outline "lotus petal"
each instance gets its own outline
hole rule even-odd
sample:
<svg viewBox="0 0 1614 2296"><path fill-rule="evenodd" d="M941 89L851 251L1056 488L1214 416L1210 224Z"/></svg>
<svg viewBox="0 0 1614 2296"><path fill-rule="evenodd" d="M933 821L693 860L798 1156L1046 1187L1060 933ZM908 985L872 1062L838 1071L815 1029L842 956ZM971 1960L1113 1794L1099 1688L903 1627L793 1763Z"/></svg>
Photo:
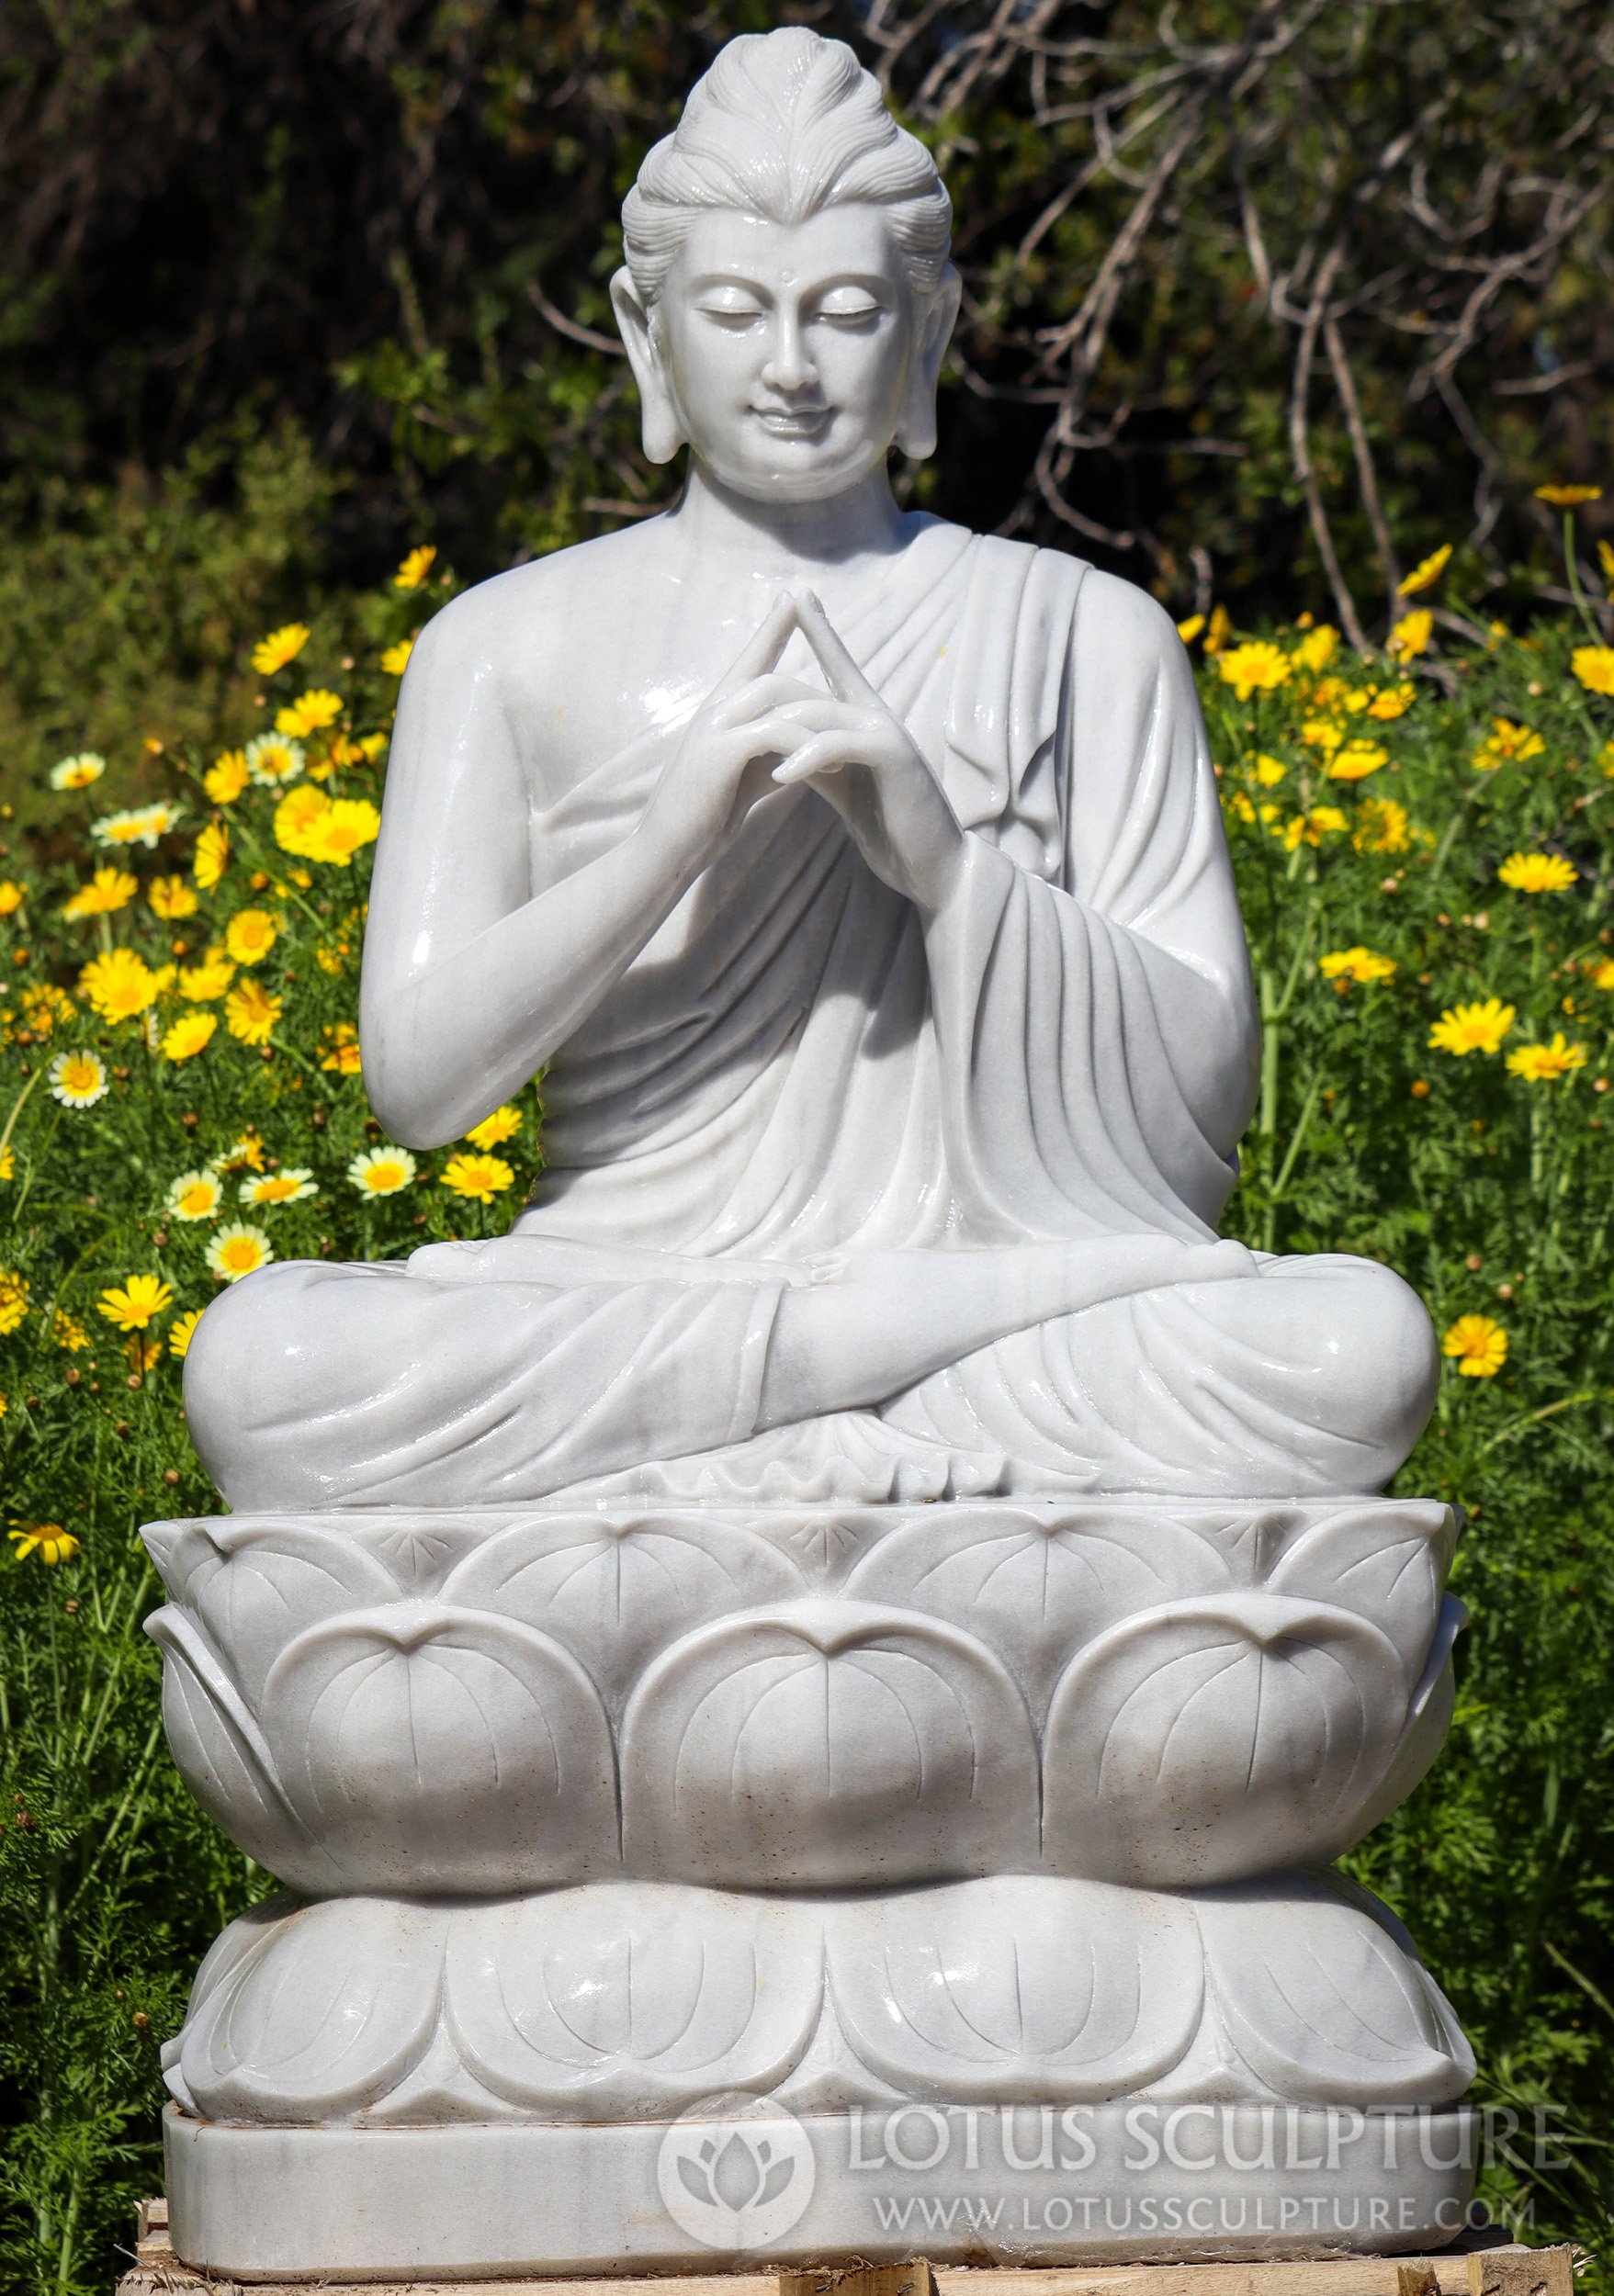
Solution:
<svg viewBox="0 0 1614 2296"><path fill-rule="evenodd" d="M263 1722L293 1805L340 1861L351 1886L490 1894L614 1871L617 1864L615 1783L609 1728L596 1691L581 1666L557 1643L528 1626L441 1604L402 1601L311 1627L274 1665L265 1691Z"/></svg>
<svg viewBox="0 0 1614 2296"><path fill-rule="evenodd" d="M1439 1502L1356 1501L1311 1525L1285 1554L1268 1582L1270 1593L1339 1605L1360 1614L1385 1633L1400 1653L1409 1684L1417 1678L1434 1629L1455 1538L1454 1511Z"/></svg>
<svg viewBox="0 0 1614 2296"><path fill-rule="evenodd" d="M807 1582L789 1557L754 1533L716 1515L667 1514L657 1515L589 1515L528 1519L489 1541L455 1570L444 1588L444 1600L526 1621L559 1638L587 1667L616 1711L653 1656L673 1639L713 1617L800 1594Z"/></svg>
<svg viewBox="0 0 1614 2296"><path fill-rule="evenodd" d="M802 1905L649 1883L555 1893L464 1910L455 1918L449 1950L446 2000L449 2029L465 2065L495 2095L525 2107L593 2119L666 2118L717 2089L770 2090L789 2073L810 2042L821 2001L821 1942L817 1914Z"/></svg>
<svg viewBox="0 0 1614 2296"><path fill-rule="evenodd" d="M1445 1998L1364 1891L1343 1894L1327 1880L1296 1876L1196 1895L1210 1992L1230 2041L1251 2071L1286 2103L1353 2104L1364 2110L1444 2104L1462 2095L1474 2076L1473 2057Z"/></svg>
<svg viewBox="0 0 1614 2296"><path fill-rule="evenodd" d="M286 1883L315 1894L341 1885L337 1863L299 1819L282 1789L267 1741L204 1635L180 1610L169 1604L145 1621L145 1631L164 1649L163 1719L172 1756L198 1802L245 1853Z"/></svg>
<svg viewBox="0 0 1614 2296"><path fill-rule="evenodd" d="M1022 1699L999 1662L975 1639L939 1621L850 1601L817 1598L720 1622L687 1637L654 1663L629 1704L623 1729L625 1860L630 1872L723 1885L842 1886L929 1879L1032 1865L1035 1857L1037 1792L1033 1739Z"/></svg>
<svg viewBox="0 0 1614 2296"><path fill-rule="evenodd" d="M844 1903L830 1908L828 1923L830 1984L837 2009L858 2055L904 2096L924 2100L1089 2101L1129 2094L1167 2074L1185 2054L1201 2020L1202 1995L1202 1953L1192 1910L1178 1899L1094 1883L1034 1876L1001 1876Z"/></svg>
<svg viewBox="0 0 1614 2296"><path fill-rule="evenodd" d="M199 2112L211 2119L305 2124L341 2121L386 2096L424 2054L437 2023L441 1961L448 1917L441 1908L361 1896L302 1907L262 1926L192 2008L182 2038L179 2070Z"/></svg>
<svg viewBox="0 0 1614 2296"><path fill-rule="evenodd" d="M1051 1869L1152 1886L1229 1880L1297 1863L1326 1863L1353 1838L1353 1823L1387 1768L1405 1725L1408 1699L1398 1656L1386 1636L1351 1613L1270 1595L1245 1593L1159 1607L1110 1630L1074 1661L1054 1694L1045 1737L1044 1860Z"/></svg>
<svg viewBox="0 0 1614 2296"><path fill-rule="evenodd" d="M988 1508L960 1503L910 1519L881 1541L851 1575L847 1594L941 1615L988 1641L1023 1683L1035 1712L1042 1713L1054 1681L1075 1651L1124 1616L1188 1593L1214 1592L1235 1582L1220 1548L1199 1535L1168 1508L1060 1503L1036 1506L999 1503Z"/></svg>

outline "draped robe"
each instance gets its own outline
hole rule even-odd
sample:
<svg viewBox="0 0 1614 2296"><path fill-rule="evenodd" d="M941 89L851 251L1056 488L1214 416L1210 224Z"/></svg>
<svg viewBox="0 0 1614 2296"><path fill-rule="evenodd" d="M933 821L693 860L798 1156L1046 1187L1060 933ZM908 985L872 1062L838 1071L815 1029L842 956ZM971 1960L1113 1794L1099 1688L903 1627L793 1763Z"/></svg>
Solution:
<svg viewBox="0 0 1614 2296"><path fill-rule="evenodd" d="M1405 1288L1378 1266L1331 1256L1265 1263L1247 1280L1159 1288L1018 1331L865 1406L755 1432L773 1317L784 1287L877 1249L930 1253L944 1283L952 1256L995 1246L1142 1233L1208 1240L1236 1176L1235 1145L1252 1102L1259 1030L1214 784L1188 659L1167 617L1142 591L1067 557L933 523L840 632L940 782L967 838L959 887L931 924L870 871L837 813L807 785L769 793L557 1053L545 1078L547 1167L510 1244L480 1247L477 1281L446 1279L441 1249L423 1261L345 1269L306 1263L264 1271L210 1310L193 1344L186 1392L198 1446L235 1505L477 1504L587 1493L812 1500L1108 1491L1264 1494L1377 1488L1401 1461L1426 1413L1431 1359L1427 1320ZM636 825L688 713L602 762L529 818L535 885L607 856ZM522 713L457 670L449 630L428 684L406 685L395 748L455 738L524 740ZM468 656L493 664L520 643L521 573L488 584L449 611Z"/></svg>

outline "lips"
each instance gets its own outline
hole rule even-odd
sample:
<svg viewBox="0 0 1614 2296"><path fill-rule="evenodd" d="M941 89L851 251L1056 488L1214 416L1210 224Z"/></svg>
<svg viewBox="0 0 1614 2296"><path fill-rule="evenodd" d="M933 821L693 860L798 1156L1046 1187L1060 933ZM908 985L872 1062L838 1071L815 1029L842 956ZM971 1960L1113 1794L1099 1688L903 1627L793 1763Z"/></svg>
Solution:
<svg viewBox="0 0 1614 2296"><path fill-rule="evenodd" d="M753 410L756 419L771 436L787 439L815 439L820 435L830 421L832 411L828 408L798 411Z"/></svg>

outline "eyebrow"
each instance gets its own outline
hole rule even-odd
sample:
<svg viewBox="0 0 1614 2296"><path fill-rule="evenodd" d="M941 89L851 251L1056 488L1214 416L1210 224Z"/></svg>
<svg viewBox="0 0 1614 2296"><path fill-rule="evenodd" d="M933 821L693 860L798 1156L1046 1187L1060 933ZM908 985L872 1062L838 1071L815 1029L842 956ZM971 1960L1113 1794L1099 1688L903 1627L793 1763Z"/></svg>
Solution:
<svg viewBox="0 0 1614 2296"><path fill-rule="evenodd" d="M888 288L889 283L883 275L834 270L808 282L803 293L823 292L841 287L858 287L875 295ZM695 294L717 287L739 287L762 296L771 296L774 291L772 286L743 272L718 270L701 275L690 282L689 291Z"/></svg>

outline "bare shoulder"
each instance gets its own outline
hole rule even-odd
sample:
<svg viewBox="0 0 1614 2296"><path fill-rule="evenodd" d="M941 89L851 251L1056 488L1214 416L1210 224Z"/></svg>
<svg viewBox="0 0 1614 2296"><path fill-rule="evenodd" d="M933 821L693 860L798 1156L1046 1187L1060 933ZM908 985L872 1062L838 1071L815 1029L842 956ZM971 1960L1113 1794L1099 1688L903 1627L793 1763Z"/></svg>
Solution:
<svg viewBox="0 0 1614 2296"><path fill-rule="evenodd" d="M619 628L624 588L653 574L661 555L657 519L639 528L626 529L566 547L485 580L456 597L424 626L417 648L423 666L492 673L501 682L547 681L576 663L592 633L603 637Z"/></svg>

